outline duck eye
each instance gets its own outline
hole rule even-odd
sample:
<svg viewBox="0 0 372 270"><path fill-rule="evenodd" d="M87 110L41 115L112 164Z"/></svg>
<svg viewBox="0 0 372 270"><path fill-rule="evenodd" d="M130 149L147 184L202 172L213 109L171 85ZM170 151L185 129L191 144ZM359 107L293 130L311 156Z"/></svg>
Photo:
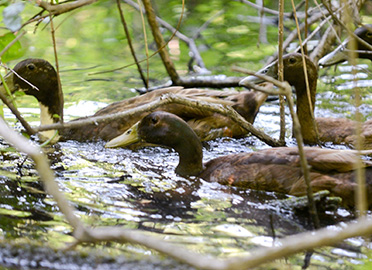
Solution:
<svg viewBox="0 0 372 270"><path fill-rule="evenodd" d="M292 65L293 64L296 62L296 59L292 57L290 59L289 57L289 61Z"/></svg>
<svg viewBox="0 0 372 270"><path fill-rule="evenodd" d="M36 68L34 64L28 64L27 67L29 70L34 70Z"/></svg>
<svg viewBox="0 0 372 270"><path fill-rule="evenodd" d="M151 118L152 125L153 123L154 125L158 123L158 117L155 116Z"/></svg>
<svg viewBox="0 0 372 270"><path fill-rule="evenodd" d="M370 38L372 37L372 32L367 32L366 35L369 39Z"/></svg>

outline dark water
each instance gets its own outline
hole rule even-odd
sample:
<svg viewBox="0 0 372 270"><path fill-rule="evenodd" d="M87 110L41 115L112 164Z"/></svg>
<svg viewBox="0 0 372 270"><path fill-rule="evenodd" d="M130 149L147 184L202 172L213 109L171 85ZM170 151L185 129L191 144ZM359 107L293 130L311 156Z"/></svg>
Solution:
<svg viewBox="0 0 372 270"><path fill-rule="evenodd" d="M280 243L282 237L312 229L306 209L287 209L272 203L288 197L284 195L228 187L195 179L185 179L173 173L179 157L171 150L158 147L140 149L135 151L124 149L105 149L104 142L90 143L67 141L45 148L60 187L77 210L78 214L85 223L95 226L112 225L143 230L167 240L187 247L194 251L224 257L243 255L258 246L272 246ZM162 260L151 252L138 246L112 244L92 247L81 247L74 251L52 251L45 247L62 248L74 239L70 236L71 228L64 220L50 196L46 195L34 169L32 162L22 154L5 151L9 145L2 141L1 147L4 151L0 156L1 171L0 184L0 256L0 265L24 269L31 268L60 269L82 269L84 264L88 269L100 268L133 269L153 269L156 265L160 269L189 269L171 260ZM314 253L312 264L324 263L333 269L339 260L348 262L343 269L349 269L358 264L365 256L357 252L360 246L370 244L360 239L351 239L342 247L324 248ZM252 136L239 139L218 139L204 145L204 161L232 153L253 151L269 147ZM321 91L318 95L316 116L343 116L345 112L351 114L354 108L346 99L352 94L343 89L337 92ZM278 104L275 100L264 104L254 126L277 138L279 126ZM353 219L353 214L342 208L320 209L322 226L330 226ZM288 264L302 265L303 253L289 259ZM367 100L362 111L367 119L372 109ZM94 110L103 104L88 102L86 112ZM287 145L295 145L288 128ZM348 83L340 81L336 84L341 88ZM74 117L73 107L65 111ZM34 110L27 109L32 120ZM290 119L287 114L287 126L290 127ZM332 147L345 148L342 146L328 145ZM7 113L8 120L13 118Z"/></svg>

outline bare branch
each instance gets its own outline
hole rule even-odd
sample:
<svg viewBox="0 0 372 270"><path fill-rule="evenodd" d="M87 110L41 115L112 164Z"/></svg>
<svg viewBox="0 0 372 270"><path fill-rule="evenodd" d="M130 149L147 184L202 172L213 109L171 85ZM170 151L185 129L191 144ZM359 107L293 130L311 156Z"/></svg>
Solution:
<svg viewBox="0 0 372 270"><path fill-rule="evenodd" d="M179 76L173 63L169 56L169 55L165 47L167 45L166 44L161 33L160 32L159 28L154 11L149 0L142 0L143 3L145 8L148 21L149 24L151 28L154 39L157 45L158 51L159 49L159 54L168 73L171 79L174 84L178 84L177 83L179 79Z"/></svg>
<svg viewBox="0 0 372 270"><path fill-rule="evenodd" d="M36 133L35 131L21 115L17 108L8 100L4 94L0 92L0 98L4 104L8 107L20 122L25 129L28 135L32 135Z"/></svg>
<svg viewBox="0 0 372 270"><path fill-rule="evenodd" d="M45 125L34 129L37 131L53 130L54 129L59 130L63 129L80 127L86 125L105 122L109 122L143 112L147 111L151 111L161 106L172 103L182 104L188 106L195 108L212 111L231 118L231 119L239 124L246 130L264 142L271 146L282 146L284 143L280 143L263 132L255 128L233 109L229 107L218 104L214 104L189 98L179 96L172 94L166 94L158 99L144 105L126 111L113 114L95 117L91 117L77 121L73 121L66 123L60 123L49 125Z"/></svg>
<svg viewBox="0 0 372 270"><path fill-rule="evenodd" d="M275 10L269 9L265 7L262 7L247 0L235 0L235 1L243 3L248 5L260 11L264 11L263 12L275 15L279 15L279 12ZM286 17L290 17L291 15L291 13L284 13L285 18Z"/></svg>
<svg viewBox="0 0 372 270"><path fill-rule="evenodd" d="M203 60L198 50L194 40L193 38L190 38L183 34L167 22L160 18L156 16L156 19L161 26L169 30L170 32L175 33L175 36L187 44L192 55L192 58L194 58L196 62L199 67L205 70L207 70ZM139 11L140 9L141 8L137 4L130 0L124 0L122 1L126 3L134 8ZM143 12L145 12L144 9Z"/></svg>
<svg viewBox="0 0 372 270"><path fill-rule="evenodd" d="M60 15L60 14L68 12L86 5L90 5L98 0L79 0L71 2L68 2L56 5L48 3L48 2L40 0L36 0L36 4L42 8L46 10L52 15Z"/></svg>
<svg viewBox="0 0 372 270"><path fill-rule="evenodd" d="M132 42L132 41L127 24L125 19L124 14L121 7L120 0L117 0L117 5L120 17L123 27L125 33L128 41L129 48L135 63L136 63L137 67L137 69L143 82L146 89L148 88L148 81L145 77L143 73L139 62L138 61Z"/></svg>

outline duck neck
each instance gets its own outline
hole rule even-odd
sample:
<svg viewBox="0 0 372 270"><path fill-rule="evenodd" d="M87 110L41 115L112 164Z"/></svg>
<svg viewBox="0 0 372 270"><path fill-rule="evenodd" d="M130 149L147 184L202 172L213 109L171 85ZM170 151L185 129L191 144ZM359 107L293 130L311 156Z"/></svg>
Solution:
<svg viewBox="0 0 372 270"><path fill-rule="evenodd" d="M63 108L64 102L62 90L61 85L58 80L58 78L54 78L50 80L50 81L47 89L40 90L31 92L33 96L34 95L39 102L40 112L40 121L41 125L48 125L59 122L63 122ZM49 139L55 135L55 130L45 131L40 133L43 137L43 139Z"/></svg>
<svg viewBox="0 0 372 270"><path fill-rule="evenodd" d="M176 169L176 173L182 176L196 176L200 174L203 169L203 165L202 160L203 156L202 147L201 143L196 135L191 141L189 137L186 142L186 136L184 140L180 141L180 143L173 147L179 155L179 163Z"/></svg>
<svg viewBox="0 0 372 270"><path fill-rule="evenodd" d="M304 143L309 144L317 144L317 137L316 130L314 124L314 113L315 99L317 83L317 79L313 79L309 77L309 84L310 98L309 100L306 88L306 83L295 85L297 100L297 113L301 127L301 132L303 137Z"/></svg>
<svg viewBox="0 0 372 270"><path fill-rule="evenodd" d="M43 125L50 125L58 122L59 121L59 117L56 117L57 114L53 113L54 112L50 110L50 108L44 105L40 102L39 101L40 113L40 124ZM55 135L56 130L48 130L46 131L41 131L40 134L43 140L47 140L52 138L56 136Z"/></svg>

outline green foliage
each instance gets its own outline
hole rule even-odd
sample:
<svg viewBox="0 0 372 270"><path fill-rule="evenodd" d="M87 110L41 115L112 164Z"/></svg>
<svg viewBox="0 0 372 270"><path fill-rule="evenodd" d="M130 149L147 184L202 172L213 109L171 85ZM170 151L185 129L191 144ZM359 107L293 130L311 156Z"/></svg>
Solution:
<svg viewBox="0 0 372 270"><path fill-rule="evenodd" d="M8 61L20 58L24 53L24 49L22 47L20 42L18 41L17 41L2 55L1 60L4 62L8 62ZM10 42L14 40L15 36L13 33L8 33L0 37L0 48L5 48Z"/></svg>

